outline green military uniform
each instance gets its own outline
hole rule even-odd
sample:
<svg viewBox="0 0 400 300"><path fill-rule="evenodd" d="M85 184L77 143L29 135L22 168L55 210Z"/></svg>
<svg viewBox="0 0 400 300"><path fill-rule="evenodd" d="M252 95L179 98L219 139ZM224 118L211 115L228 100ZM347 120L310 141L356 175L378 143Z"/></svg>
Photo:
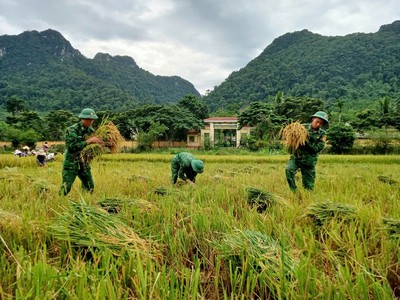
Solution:
<svg viewBox="0 0 400 300"><path fill-rule="evenodd" d="M81 180L83 189L89 191L93 191L94 187L94 184L89 164L84 162L81 157L81 152L85 147L87 145L86 140L95 130L91 127L85 128L81 122L79 122L67 128L65 139L66 148L65 157L63 164L62 177L63 180L61 190L66 196L70 191L77 175Z"/></svg>
<svg viewBox="0 0 400 300"><path fill-rule="evenodd" d="M178 177L185 181L188 179L195 183L197 174L203 172L204 168L202 160L197 160L191 153L185 152L181 152L176 154L172 160L171 163L172 178L171 181L174 185L177 181Z"/></svg>
<svg viewBox="0 0 400 300"><path fill-rule="evenodd" d="M297 187L295 181L295 175L298 169L301 169L303 187L306 189L311 190L314 188L314 184L316 175L315 168L318 158L318 154L324 149L325 145L326 136L326 132L320 128L316 131L312 130L311 125L304 125L308 130L309 135L308 139L304 145L300 146L296 153L297 154L292 155L287 163L285 173L286 171L286 176L289 186L292 191L296 191Z"/></svg>

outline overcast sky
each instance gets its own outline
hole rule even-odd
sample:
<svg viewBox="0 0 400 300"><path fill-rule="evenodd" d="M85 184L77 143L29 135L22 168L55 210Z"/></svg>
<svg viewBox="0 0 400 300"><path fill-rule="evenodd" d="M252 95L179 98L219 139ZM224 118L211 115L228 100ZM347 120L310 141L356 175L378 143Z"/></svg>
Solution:
<svg viewBox="0 0 400 300"><path fill-rule="evenodd" d="M228 77L230 73L244 67L278 37L286 33L306 29L326 36L343 35L358 32L372 33L378 31L381 25L388 24L400 19L400 0L195 0L8 0L0 0L0 34L16 35L28 30L42 31L50 28L59 31L72 45L88 58L93 58L96 53L101 52L113 55L126 55L132 57L140 67L156 75L177 75L193 83L197 90L202 94L220 84Z"/></svg>

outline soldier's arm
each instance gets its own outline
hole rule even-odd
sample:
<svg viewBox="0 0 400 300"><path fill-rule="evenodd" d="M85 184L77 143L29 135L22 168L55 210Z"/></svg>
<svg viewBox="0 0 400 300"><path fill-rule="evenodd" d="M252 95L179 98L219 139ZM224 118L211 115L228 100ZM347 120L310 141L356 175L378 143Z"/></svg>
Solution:
<svg viewBox="0 0 400 300"><path fill-rule="evenodd" d="M171 168L172 176L171 181L174 185L177 182L179 169L179 163L174 159L171 163Z"/></svg>
<svg viewBox="0 0 400 300"><path fill-rule="evenodd" d="M310 152L313 153L317 153L321 152L324 148L325 147L326 135L324 134L319 137L319 138L309 141L306 142L307 147L308 147Z"/></svg>

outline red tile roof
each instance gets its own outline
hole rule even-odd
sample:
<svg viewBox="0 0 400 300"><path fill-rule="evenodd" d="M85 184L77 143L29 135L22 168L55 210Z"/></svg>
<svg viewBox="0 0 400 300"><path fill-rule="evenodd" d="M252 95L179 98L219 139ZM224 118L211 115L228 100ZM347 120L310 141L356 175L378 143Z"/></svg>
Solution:
<svg viewBox="0 0 400 300"><path fill-rule="evenodd" d="M210 118L204 119L204 122L209 123L223 122L226 123L236 123L238 122L238 118L236 117L214 117Z"/></svg>

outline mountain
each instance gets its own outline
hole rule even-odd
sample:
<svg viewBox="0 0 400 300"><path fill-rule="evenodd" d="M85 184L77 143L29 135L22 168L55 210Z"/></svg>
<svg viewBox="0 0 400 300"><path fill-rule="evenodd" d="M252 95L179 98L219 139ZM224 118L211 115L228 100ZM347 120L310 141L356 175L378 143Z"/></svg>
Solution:
<svg viewBox="0 0 400 300"><path fill-rule="evenodd" d="M243 107L254 101L267 101L273 99L278 92L282 91L285 96L312 97L324 100L328 107L340 99L344 100L345 106L352 108L365 108L383 97L388 96L395 99L400 99L400 21L396 21L391 24L381 26L377 33L356 33L343 36L324 36L305 30L285 34L275 39L262 53L243 68L230 74L230 76L203 99L213 111L223 105L235 109Z"/></svg>
<svg viewBox="0 0 400 300"><path fill-rule="evenodd" d="M98 110L105 110L122 111L144 103L168 103L175 102L187 94L200 95L193 85L188 81L176 76L160 76L154 75L138 66L132 57L124 56L113 56L99 52L93 59L88 59L72 46L59 32L50 29L42 32L34 31L27 31L15 36L4 35L0 37L0 105L4 104L9 97L15 95L26 101L30 109L44 112L61 109L76 112L80 111L83 107L92 107Z"/></svg>

